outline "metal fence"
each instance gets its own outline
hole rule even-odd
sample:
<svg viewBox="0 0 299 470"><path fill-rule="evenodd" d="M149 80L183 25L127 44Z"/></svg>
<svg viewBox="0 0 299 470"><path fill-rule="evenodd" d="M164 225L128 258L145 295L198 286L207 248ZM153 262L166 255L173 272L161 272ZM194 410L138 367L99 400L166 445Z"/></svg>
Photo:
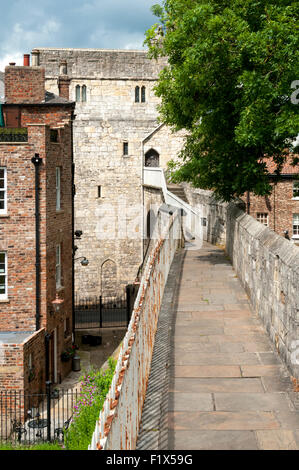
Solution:
<svg viewBox="0 0 299 470"><path fill-rule="evenodd" d="M78 296L75 297L75 329L79 330L82 329L103 328L126 327L129 323L134 303L138 290L138 286L133 285L129 285L126 289L125 293L115 296L82 297Z"/></svg>
<svg viewBox="0 0 299 470"><path fill-rule="evenodd" d="M55 441L64 442L64 432L69 426L78 397L78 390L73 390L53 389L47 386L47 393L39 394L28 394L23 391L19 390L0 391L0 441L14 443L29 445L38 443Z"/></svg>

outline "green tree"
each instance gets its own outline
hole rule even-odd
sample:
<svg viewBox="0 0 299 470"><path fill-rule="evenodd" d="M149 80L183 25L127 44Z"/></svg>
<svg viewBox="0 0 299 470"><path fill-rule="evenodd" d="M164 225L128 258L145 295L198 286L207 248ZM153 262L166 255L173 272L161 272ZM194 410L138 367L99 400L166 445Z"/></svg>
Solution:
<svg viewBox="0 0 299 470"><path fill-rule="evenodd" d="M147 31L145 41L151 58L168 57L168 66L161 72L156 89L156 94L161 97L160 120L171 126L174 130L186 129L188 135L179 162L170 164L173 181L190 181L194 186L215 190L216 195L227 201L249 190L260 196L271 193L266 166L265 157L274 159L280 171L287 154L293 150L294 164L299 165L292 144L299 133L299 107L296 90L299 85L299 65L298 2L279 0L164 0L162 5L153 5L152 10L160 20Z"/></svg>

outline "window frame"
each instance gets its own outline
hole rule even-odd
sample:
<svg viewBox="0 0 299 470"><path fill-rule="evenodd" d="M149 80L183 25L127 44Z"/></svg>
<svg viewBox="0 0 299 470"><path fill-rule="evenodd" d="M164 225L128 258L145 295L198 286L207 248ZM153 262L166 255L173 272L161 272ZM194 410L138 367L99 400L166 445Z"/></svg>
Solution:
<svg viewBox="0 0 299 470"><path fill-rule="evenodd" d="M293 213L292 227L292 231L293 233L292 238L299 239L299 213ZM295 221L296 219L294 218L297 218L296 224ZM294 232L296 231L297 233Z"/></svg>
<svg viewBox="0 0 299 470"><path fill-rule="evenodd" d="M256 220L260 223L261 223L267 227L269 227L269 214L267 213L257 212L256 215ZM263 220L265 217L266 216L267 223L266 221L266 224ZM262 220L258 220L261 219L262 219Z"/></svg>
<svg viewBox="0 0 299 470"><path fill-rule="evenodd" d="M84 84L81 88L81 102L87 102L87 86L85 85Z"/></svg>
<svg viewBox="0 0 299 470"><path fill-rule="evenodd" d="M56 186L56 211L60 211L61 209L61 167L59 166L57 166L55 170Z"/></svg>
<svg viewBox="0 0 299 470"><path fill-rule="evenodd" d="M5 278L4 279L5 283L4 284L4 290L5 290L4 294L1 294L0 292L0 300L7 300L8 298L8 259L7 252L5 251L0 251L0 255L4 254L4 273L0 273L0 276Z"/></svg>
<svg viewBox="0 0 299 470"><path fill-rule="evenodd" d="M135 88L135 103L140 103L140 88L141 87L137 86Z"/></svg>
<svg viewBox="0 0 299 470"><path fill-rule="evenodd" d="M145 103L146 101L146 88L147 87L143 86L141 88L141 103Z"/></svg>
<svg viewBox="0 0 299 470"><path fill-rule="evenodd" d="M129 154L129 145L128 141L123 141L123 156L128 156Z"/></svg>
<svg viewBox="0 0 299 470"><path fill-rule="evenodd" d="M59 245L56 245L56 254L55 258L56 262L55 278L56 282L56 289L58 289L62 287L62 276L61 257L61 244L57 244Z"/></svg>
<svg viewBox="0 0 299 470"><path fill-rule="evenodd" d="M81 100L81 87L78 83L75 88L75 100L76 102L80 102Z"/></svg>
<svg viewBox="0 0 299 470"><path fill-rule="evenodd" d="M0 207L0 216L2 215L6 215L7 213L7 168L5 167L0 167L0 170L4 170L4 177L3 179L4 183L4 187L2 188L0 188L0 192L4 192L4 199L1 199L1 201L4 201L4 207L2 210ZM2 181L2 178L1 179Z"/></svg>
<svg viewBox="0 0 299 470"><path fill-rule="evenodd" d="M294 200L299 200L299 184L299 180L295 180L297 181L293 181L293 185L292 192L293 197L291 198ZM296 191L298 194L297 196L294 195L295 193ZM298 186L297 187L297 188L294 187Z"/></svg>

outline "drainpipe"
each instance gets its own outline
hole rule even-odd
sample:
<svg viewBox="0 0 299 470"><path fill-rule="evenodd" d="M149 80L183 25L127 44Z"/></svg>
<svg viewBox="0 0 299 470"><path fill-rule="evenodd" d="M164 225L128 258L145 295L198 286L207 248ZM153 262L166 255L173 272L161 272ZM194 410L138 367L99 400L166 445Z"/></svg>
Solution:
<svg viewBox="0 0 299 470"><path fill-rule="evenodd" d="M42 158L39 157L39 154L36 153L32 160L31 160L35 167L35 215L36 247L36 261L35 265L36 269L36 331L40 330L40 305L41 307L40 300L40 202L39 187L40 173L39 173L41 162L42 164Z"/></svg>
<svg viewBox="0 0 299 470"><path fill-rule="evenodd" d="M75 166L74 162L73 143L73 122L76 116L72 110L71 121L71 152L72 174L72 183L71 181L72 187L72 342L75 343L75 304L74 306L75 300L75 283L74 262L75 254L74 233L74 227L75 223L74 218L74 208L75 186L74 182Z"/></svg>
<svg viewBox="0 0 299 470"><path fill-rule="evenodd" d="M250 215L250 193L251 192L247 191L247 214Z"/></svg>

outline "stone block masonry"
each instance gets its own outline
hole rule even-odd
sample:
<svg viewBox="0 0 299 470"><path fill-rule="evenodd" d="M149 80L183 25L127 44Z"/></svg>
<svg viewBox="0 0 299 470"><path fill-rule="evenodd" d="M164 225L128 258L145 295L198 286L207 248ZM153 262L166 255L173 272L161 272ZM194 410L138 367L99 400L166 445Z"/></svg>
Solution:
<svg viewBox="0 0 299 470"><path fill-rule="evenodd" d="M299 378L299 248L290 241L277 234L247 214L239 207L235 203L225 204L215 200L212 192L192 188L186 184L186 190L195 208L199 208L206 217L207 225L205 239L211 243L224 246L244 287L254 311L262 320L273 343L294 377Z"/></svg>
<svg viewBox="0 0 299 470"><path fill-rule="evenodd" d="M155 61L148 58L146 52L90 49L61 49L42 48L33 50L33 55L38 58L37 64L45 69L47 88L54 93L58 92L57 80L61 63L66 63L70 84L69 96L76 101L76 119L74 125L74 148L76 193L75 200L75 230L83 230L83 236L76 242L77 248L76 257L85 256L89 261L88 267L82 267L80 263L76 263L76 293L81 296L93 296L123 290L125 285L134 281L143 258L144 232L142 172L143 164L143 140L158 127L156 106L159 102L153 89L159 73L165 65L165 61ZM178 145L171 145L165 129L159 148L163 165L169 158L169 154L176 151ZM139 86L140 100L135 102L135 88ZM145 102L141 102L141 87L145 87ZM83 100L82 87L86 87L86 100ZM154 140L147 145L156 146L158 142ZM124 144L127 144L127 152L124 152Z"/></svg>

